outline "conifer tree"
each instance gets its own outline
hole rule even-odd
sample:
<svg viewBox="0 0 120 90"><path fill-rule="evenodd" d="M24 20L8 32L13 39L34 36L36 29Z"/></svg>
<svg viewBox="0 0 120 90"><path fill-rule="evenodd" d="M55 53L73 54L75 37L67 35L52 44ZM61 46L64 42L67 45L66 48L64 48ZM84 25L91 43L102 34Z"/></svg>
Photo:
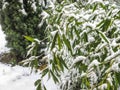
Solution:
<svg viewBox="0 0 120 90"><path fill-rule="evenodd" d="M43 22L41 13L42 13L43 7L40 2L39 0L1 0L0 3L0 19L3 31L5 32L6 36L6 37L7 42L8 40L7 47L10 47L12 52L14 52L19 60L25 59L25 56L27 52L26 47L31 43L25 39L24 36L30 36L36 38L38 38L40 40L44 39L45 35L44 31L45 29L46 24L47 23ZM43 45L39 47L40 49L44 47L44 45ZM37 54L41 53L37 51L36 54Z"/></svg>

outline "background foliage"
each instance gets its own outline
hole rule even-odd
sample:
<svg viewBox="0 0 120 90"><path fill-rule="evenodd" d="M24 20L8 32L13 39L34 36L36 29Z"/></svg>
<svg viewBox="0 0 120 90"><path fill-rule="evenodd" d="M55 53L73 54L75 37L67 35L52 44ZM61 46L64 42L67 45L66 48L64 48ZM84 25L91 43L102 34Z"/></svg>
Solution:
<svg viewBox="0 0 120 90"><path fill-rule="evenodd" d="M19 1L13 0L1 0L0 3L0 19L3 31L5 32L6 36L6 40L8 41L7 46L8 47L10 47L12 52L14 52L16 56L18 59L19 60L25 59L25 58L27 51L27 47L30 43L29 41L25 40L24 36L30 36L36 38L38 38L40 40L44 39L45 35L44 30L45 32L46 23L41 19L43 19L43 15L41 14L44 7L39 0L17 0ZM42 45L38 47L35 48L38 49L40 50L36 52L33 53L35 54L40 54L41 52L41 48L44 48L45 46L46 45Z"/></svg>

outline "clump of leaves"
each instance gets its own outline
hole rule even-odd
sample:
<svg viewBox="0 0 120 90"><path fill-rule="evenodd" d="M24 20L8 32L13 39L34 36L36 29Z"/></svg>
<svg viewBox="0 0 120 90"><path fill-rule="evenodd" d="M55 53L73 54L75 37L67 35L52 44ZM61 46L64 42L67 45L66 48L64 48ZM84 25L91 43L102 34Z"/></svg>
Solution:
<svg viewBox="0 0 120 90"><path fill-rule="evenodd" d="M80 2L83 0L77 1L72 2L70 1L65 0L60 3L56 3L54 4L55 6L45 11L50 14L46 21L48 24L46 30L48 34L49 40L47 49L45 51L46 58L48 63L46 68L41 72L42 76L40 77L42 78L46 75L48 75L48 77L53 79L55 83L59 83L60 87L59 89L62 90L79 90L83 89L88 90L117 90L120 84L120 78L119 80L120 74L120 35L120 11L118 7L114 4L110 4L109 1L100 1L94 0L91 2Z"/></svg>
<svg viewBox="0 0 120 90"><path fill-rule="evenodd" d="M80 7L82 6L77 2L72 3L68 1L63 1L62 4L57 4L53 10L48 13L52 12L49 17L47 21L48 23L47 31L49 32L50 41L49 43L47 52L49 60L49 64L47 70L53 77L53 80L61 84L60 87L61 90L76 90L81 89L94 90L98 89L99 90L117 90L118 87L120 83L119 79L120 67L119 68L120 59L119 61L120 55L120 36L119 38L120 32L120 27L119 29L120 20L119 15L120 17L120 12L117 6L109 3L109 1L95 1L93 0L93 2L80 3L84 6Z"/></svg>

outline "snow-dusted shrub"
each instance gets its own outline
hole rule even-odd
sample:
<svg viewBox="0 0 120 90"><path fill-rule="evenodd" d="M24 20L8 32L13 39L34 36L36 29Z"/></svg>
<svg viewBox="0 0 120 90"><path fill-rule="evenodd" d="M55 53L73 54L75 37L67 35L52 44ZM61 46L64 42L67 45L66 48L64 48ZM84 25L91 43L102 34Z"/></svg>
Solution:
<svg viewBox="0 0 120 90"><path fill-rule="evenodd" d="M59 89L62 90L117 90L120 84L120 29L120 13L119 6L116 5L116 3L112 3L106 0L107 1L97 0L69 0L64 0L59 4L55 2L54 3L50 2L48 9L44 12L48 13L48 17L47 21L46 21L48 25L46 29L46 32L48 32L48 46L45 52L46 52L46 56L41 59L41 60L45 60L49 61L47 67L43 68L41 72L42 76L41 77L35 84L36 85L38 90L45 89L44 85L42 85L42 78L46 75L48 75L48 77L53 79L55 83L59 85ZM32 57L32 59L36 59L36 55L35 57Z"/></svg>
<svg viewBox="0 0 120 90"><path fill-rule="evenodd" d="M43 71L43 77L46 73L47 74L52 77L55 82L55 83L59 83L60 87L61 90L117 90L120 83L120 29L120 12L119 8L115 3L111 4L107 1L97 0L90 0L87 2L83 3L79 3L79 1L72 3L66 0L65 0L59 4L55 4L51 11L47 11L50 15L48 19L47 20L48 23L47 30L49 37L50 42L49 43L47 50L46 49L48 60L48 67L44 70Z"/></svg>

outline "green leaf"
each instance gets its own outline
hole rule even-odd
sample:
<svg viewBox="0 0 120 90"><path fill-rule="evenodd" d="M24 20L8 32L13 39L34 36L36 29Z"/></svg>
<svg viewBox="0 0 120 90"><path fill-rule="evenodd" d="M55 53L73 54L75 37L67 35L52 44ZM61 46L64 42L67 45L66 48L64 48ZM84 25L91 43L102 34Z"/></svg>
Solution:
<svg viewBox="0 0 120 90"><path fill-rule="evenodd" d="M44 90L47 90L45 86L43 86Z"/></svg>
<svg viewBox="0 0 120 90"><path fill-rule="evenodd" d="M100 3L98 4L105 10L106 10L106 6L104 4Z"/></svg>
<svg viewBox="0 0 120 90"><path fill-rule="evenodd" d="M97 31L102 39L106 42L109 43L109 41L105 35L105 34L100 31Z"/></svg>
<svg viewBox="0 0 120 90"><path fill-rule="evenodd" d="M34 85L36 86L41 83L41 80L39 79L36 81L35 81Z"/></svg>
<svg viewBox="0 0 120 90"><path fill-rule="evenodd" d="M104 23L102 27L101 25L102 31L104 31L108 30L108 29L110 26L112 22L112 20L110 19L106 19L105 21L104 19Z"/></svg>
<svg viewBox="0 0 120 90"><path fill-rule="evenodd" d="M77 31L75 26L74 28L76 36L77 34L78 39L80 39L80 36L78 30Z"/></svg>
<svg viewBox="0 0 120 90"><path fill-rule="evenodd" d="M60 70L64 71L63 62L62 64L61 60L57 54L57 58L58 66L60 69Z"/></svg>
<svg viewBox="0 0 120 90"><path fill-rule="evenodd" d="M47 67L44 71L43 69L42 76L43 78L49 71L49 69Z"/></svg>
<svg viewBox="0 0 120 90"><path fill-rule="evenodd" d="M104 23L104 20L102 20L97 26L97 27L101 27Z"/></svg>
<svg viewBox="0 0 120 90"><path fill-rule="evenodd" d="M60 51L62 47L62 42L59 35L58 36L58 40L57 38L59 49Z"/></svg>
<svg viewBox="0 0 120 90"><path fill-rule="evenodd" d="M95 11L98 5L99 4L95 4L95 6L93 8L93 13Z"/></svg>
<svg viewBox="0 0 120 90"><path fill-rule="evenodd" d="M47 0L44 0L45 6L47 5Z"/></svg>
<svg viewBox="0 0 120 90"><path fill-rule="evenodd" d="M54 75L54 74L50 69L50 72L55 83L59 82L58 78Z"/></svg>
<svg viewBox="0 0 120 90"><path fill-rule="evenodd" d="M55 43L57 39L58 33L58 31L57 31L54 36L53 41L51 46L51 50L55 47Z"/></svg>
<svg viewBox="0 0 120 90"><path fill-rule="evenodd" d="M58 24L60 21L61 17L63 13L60 13L57 18L56 21Z"/></svg>
<svg viewBox="0 0 120 90"><path fill-rule="evenodd" d="M115 73L116 79L117 80L119 85L120 85L120 73L115 72L117 73Z"/></svg>
<svg viewBox="0 0 120 90"><path fill-rule="evenodd" d="M75 19L73 16L68 19L69 22L73 22Z"/></svg>
<svg viewBox="0 0 120 90"><path fill-rule="evenodd" d="M60 61L56 56L56 60L57 64L59 70L62 70Z"/></svg>
<svg viewBox="0 0 120 90"><path fill-rule="evenodd" d="M73 55L72 50L70 43L68 39L67 40L64 34L63 35L63 40L68 49L69 51L70 49L71 55L72 53Z"/></svg>
<svg viewBox="0 0 120 90"><path fill-rule="evenodd" d="M63 65L68 69L68 68L65 62L62 58L63 57L58 56L60 57L58 57Z"/></svg>
<svg viewBox="0 0 120 90"><path fill-rule="evenodd" d="M102 39L108 43L109 43L109 41L107 37L106 38L105 34L99 31L98 31Z"/></svg>
<svg viewBox="0 0 120 90"><path fill-rule="evenodd" d="M84 34L84 41L87 42L88 42L88 37L86 31Z"/></svg>
<svg viewBox="0 0 120 90"><path fill-rule="evenodd" d="M34 42L34 38L33 38L29 36L24 36L24 38L32 42Z"/></svg>
<svg viewBox="0 0 120 90"><path fill-rule="evenodd" d="M37 89L35 90L42 90L41 82L37 87Z"/></svg>
<svg viewBox="0 0 120 90"><path fill-rule="evenodd" d="M56 71L57 73L56 69L59 71L62 69L60 64L60 60L58 58L55 54L56 53L53 53L54 57L54 61L53 59L54 63L52 65L52 71Z"/></svg>

